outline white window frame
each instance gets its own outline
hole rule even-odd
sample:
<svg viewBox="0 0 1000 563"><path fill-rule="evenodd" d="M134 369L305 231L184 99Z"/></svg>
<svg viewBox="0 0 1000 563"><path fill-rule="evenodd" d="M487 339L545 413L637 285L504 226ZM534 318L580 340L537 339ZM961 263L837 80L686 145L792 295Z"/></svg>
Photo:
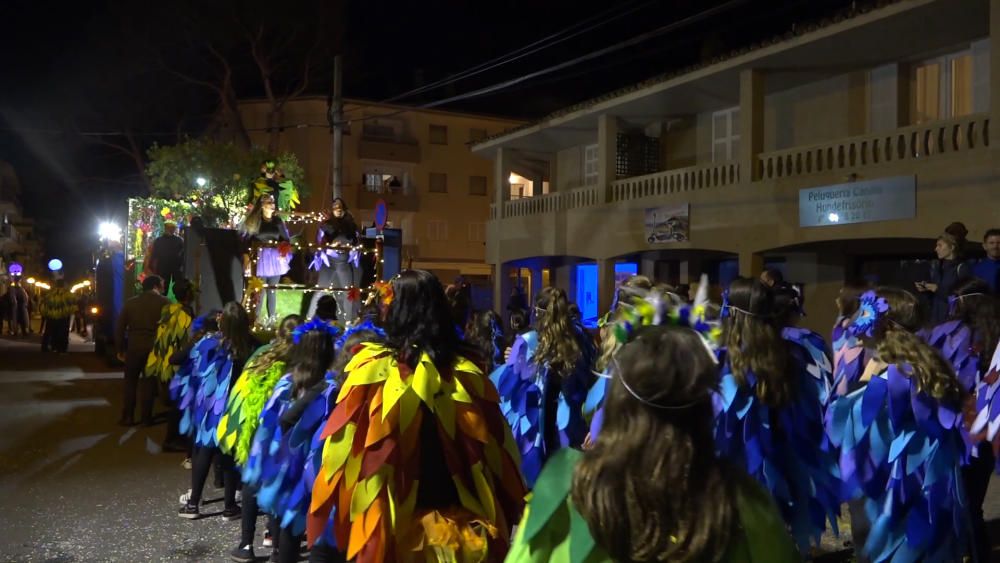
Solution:
<svg viewBox="0 0 1000 563"><path fill-rule="evenodd" d="M485 242L485 238L486 222L470 222L468 225L468 240L471 242Z"/></svg>
<svg viewBox="0 0 1000 563"><path fill-rule="evenodd" d="M432 241L444 241L448 240L448 225L447 221L439 219L429 219L426 224L427 234L427 240Z"/></svg>
<svg viewBox="0 0 1000 563"><path fill-rule="evenodd" d="M599 182L599 144L591 144L583 147L581 163L582 165L581 177L583 180L583 185L588 186L597 185Z"/></svg>
<svg viewBox="0 0 1000 563"><path fill-rule="evenodd" d="M738 157L737 152L740 139L739 105L722 110L716 111L711 114L712 132L712 162L722 162L734 160ZM725 125L717 129L717 122L719 117L723 118Z"/></svg>

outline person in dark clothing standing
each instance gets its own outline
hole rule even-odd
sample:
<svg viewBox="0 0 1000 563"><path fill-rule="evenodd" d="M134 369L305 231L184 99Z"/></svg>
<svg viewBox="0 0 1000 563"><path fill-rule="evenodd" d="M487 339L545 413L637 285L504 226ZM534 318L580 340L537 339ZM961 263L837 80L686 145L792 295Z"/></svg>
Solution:
<svg viewBox="0 0 1000 563"><path fill-rule="evenodd" d="M917 290L928 296L931 300L930 315L930 321L934 324L939 324L947 319L949 311L949 304L948 299L951 289L958 280L971 275L971 267L959 258L959 247L957 239L953 236L946 233L938 237L935 248L937 259L931 263L931 269L928 281L915 282Z"/></svg>
<svg viewBox="0 0 1000 563"><path fill-rule="evenodd" d="M330 216L319 226L318 239L321 244L341 246L345 249L320 248L314 257L312 267L319 272L317 285L321 287L346 288L358 285L356 269L350 260L350 250L345 247L358 245L358 227L345 202L340 198L335 198L332 204ZM345 322L354 318L354 309L345 292L337 292L336 295L340 321ZM323 293L315 292L310 305L310 317Z"/></svg>
<svg viewBox="0 0 1000 563"><path fill-rule="evenodd" d="M117 321L115 339L119 360L124 361L124 390L122 415L119 424L125 426L134 425L136 398L140 377L145 368L148 356L152 349L163 307L170 303L162 294L164 281L158 276L152 275L145 278L142 284L143 293L128 300L124 305ZM155 378L142 378L142 422L151 425L154 394L157 381Z"/></svg>
<svg viewBox="0 0 1000 563"><path fill-rule="evenodd" d="M973 268L973 276L983 280L989 285L991 290L995 293L1000 287L1000 229L994 228L989 230L984 234L983 247L986 253L986 257L979 261Z"/></svg>
<svg viewBox="0 0 1000 563"><path fill-rule="evenodd" d="M156 238L152 246L152 251L150 259L152 272L163 279L164 287L163 292L167 293L170 289L172 284L183 278L182 273L184 261L184 240L176 234L177 224L168 220L164 225L164 233Z"/></svg>
<svg viewBox="0 0 1000 563"><path fill-rule="evenodd" d="M13 336L20 330L21 336L25 337L31 332L29 324L29 295L22 285L21 281L15 281L8 289L7 297L9 310L10 335Z"/></svg>

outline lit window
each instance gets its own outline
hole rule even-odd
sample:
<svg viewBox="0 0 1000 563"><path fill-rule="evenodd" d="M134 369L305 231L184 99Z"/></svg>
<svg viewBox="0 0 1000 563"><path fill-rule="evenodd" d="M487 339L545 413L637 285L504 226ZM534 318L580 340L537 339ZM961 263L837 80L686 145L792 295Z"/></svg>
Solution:
<svg viewBox="0 0 1000 563"><path fill-rule="evenodd" d="M973 112L973 57L970 49L926 61L914 67L913 79L914 83L914 103L913 122L918 123L968 115Z"/></svg>

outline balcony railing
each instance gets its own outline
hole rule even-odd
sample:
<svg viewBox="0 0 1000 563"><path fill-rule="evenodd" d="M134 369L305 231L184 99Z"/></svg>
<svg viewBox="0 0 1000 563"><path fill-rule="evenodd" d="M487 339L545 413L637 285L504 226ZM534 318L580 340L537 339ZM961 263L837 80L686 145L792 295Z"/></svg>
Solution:
<svg viewBox="0 0 1000 563"><path fill-rule="evenodd" d="M419 196L414 192L406 193L401 187L397 190L389 189L383 189L379 191L372 191L364 184L356 184L357 204L357 208L368 210L374 209L376 204L379 199L384 199L390 211L415 211L419 210Z"/></svg>
<svg viewBox="0 0 1000 563"><path fill-rule="evenodd" d="M518 199L504 203L504 217L516 217L548 213L568 209L572 209L598 204L598 186L588 186L580 188L538 196ZM496 219L496 211L495 206L491 206L491 219Z"/></svg>
<svg viewBox="0 0 1000 563"><path fill-rule="evenodd" d="M757 162L759 179L768 180L859 168L900 161L931 158L939 155L985 149L989 143L989 114L977 114L957 118L901 128L891 132L865 135L809 146L776 151L760 155Z"/></svg>
<svg viewBox="0 0 1000 563"><path fill-rule="evenodd" d="M617 202L697 190L735 184L739 182L739 165L735 161L705 166L698 166L671 170L619 180L612 183L612 201Z"/></svg>
<svg viewBox="0 0 1000 563"><path fill-rule="evenodd" d="M419 144L415 140L405 139L390 139L379 137L370 137L362 136L358 145L358 156L362 159L367 159L414 163L419 163L421 159L421 152Z"/></svg>

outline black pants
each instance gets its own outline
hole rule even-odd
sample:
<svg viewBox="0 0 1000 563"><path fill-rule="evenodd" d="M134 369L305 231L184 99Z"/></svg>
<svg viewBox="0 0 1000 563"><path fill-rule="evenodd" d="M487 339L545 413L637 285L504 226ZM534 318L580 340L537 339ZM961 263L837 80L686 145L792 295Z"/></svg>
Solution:
<svg viewBox="0 0 1000 563"><path fill-rule="evenodd" d="M259 506L257 502L257 492L256 488L244 487L243 491L242 504L241 537L239 547L253 544L254 539L256 532L257 519L259 515ZM276 542L278 537L278 531L276 525L272 517L268 514L267 521L267 528L271 534L272 540Z"/></svg>
<svg viewBox="0 0 1000 563"><path fill-rule="evenodd" d="M346 559L344 554L335 548L325 545L313 545L309 553L309 563L346 563Z"/></svg>
<svg viewBox="0 0 1000 563"><path fill-rule="evenodd" d="M239 479L232 457L221 453L216 447L201 447L195 449L192 468L192 491L189 503L198 507L200 503L204 487L212 467L213 458L219 456L222 462L224 486L224 508L234 508L236 504L235 496Z"/></svg>
<svg viewBox="0 0 1000 563"><path fill-rule="evenodd" d="M42 336L41 348L44 353L50 350L57 352L67 352L68 348L70 321L69 317L63 318L51 318L47 320Z"/></svg>
<svg viewBox="0 0 1000 563"><path fill-rule="evenodd" d="M137 392L140 397L142 413L141 411L142 420L146 421L152 418L153 403L158 383L158 379L142 376L150 350L146 349L127 350L125 359L124 376L125 382L124 389L122 418L129 420L134 420Z"/></svg>
<svg viewBox="0 0 1000 563"><path fill-rule="evenodd" d="M272 530L272 537L274 537L276 542L279 563L296 563L299 559L301 544L303 539L302 535L293 535L288 528L280 528L276 536ZM276 518L274 522L276 528L279 522Z"/></svg>
<svg viewBox="0 0 1000 563"><path fill-rule="evenodd" d="M978 457L971 457L969 465L962 467L962 477L967 496L973 536L973 546L975 550L975 561L982 563L988 563L991 559L991 541L987 534L983 511L983 505L993 471L995 461L991 446L987 443L982 443L977 446Z"/></svg>
<svg viewBox="0 0 1000 563"><path fill-rule="evenodd" d="M160 397L162 397L164 404L168 407L167 416L167 422L166 441L175 441L181 439L179 428L179 424L182 417L182 413L174 402L170 397L169 388L169 384L161 381L159 384Z"/></svg>

